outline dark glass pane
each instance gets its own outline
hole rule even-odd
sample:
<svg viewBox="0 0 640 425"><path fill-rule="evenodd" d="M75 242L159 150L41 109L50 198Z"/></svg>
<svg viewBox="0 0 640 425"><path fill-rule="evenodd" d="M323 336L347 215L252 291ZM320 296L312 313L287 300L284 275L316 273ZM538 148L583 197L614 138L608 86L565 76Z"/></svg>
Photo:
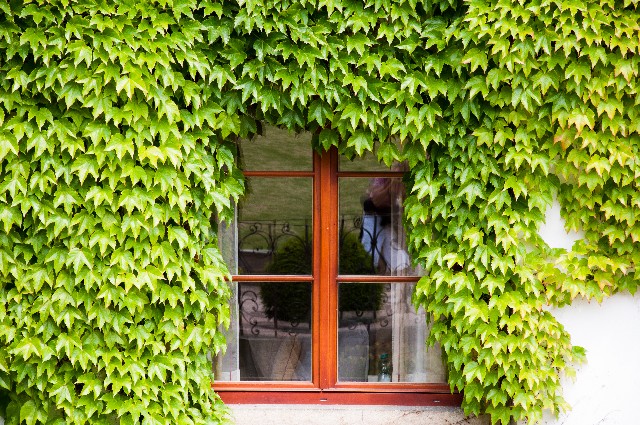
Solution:
<svg viewBox="0 0 640 425"><path fill-rule="evenodd" d="M232 323L227 334L227 351L224 356L217 356L214 360L215 380L220 381L311 381L311 315L312 285L308 282L233 282L236 302L233 308Z"/></svg>
<svg viewBox="0 0 640 425"><path fill-rule="evenodd" d="M440 348L436 346L426 349L425 344L429 331L424 310L416 311L411 301L411 296L415 288L415 284L391 283L363 283L339 283L338 380L344 382L418 382L425 383L446 382L446 370L441 359Z"/></svg>
<svg viewBox="0 0 640 425"><path fill-rule="evenodd" d="M257 136L250 140L241 140L240 147L242 163L245 170L258 171L272 171L276 170L287 171L312 171L312 159L311 136L310 132L296 133L266 125L263 129L263 135Z"/></svg>
<svg viewBox="0 0 640 425"><path fill-rule="evenodd" d="M238 260L238 274L311 274L312 244L312 178L272 178L252 177L247 179L247 194L239 205L237 226Z"/></svg>
<svg viewBox="0 0 640 425"><path fill-rule="evenodd" d="M339 178L339 274L387 275L418 275L420 270L412 267L406 244L406 235L402 220L405 189L401 178Z"/></svg>

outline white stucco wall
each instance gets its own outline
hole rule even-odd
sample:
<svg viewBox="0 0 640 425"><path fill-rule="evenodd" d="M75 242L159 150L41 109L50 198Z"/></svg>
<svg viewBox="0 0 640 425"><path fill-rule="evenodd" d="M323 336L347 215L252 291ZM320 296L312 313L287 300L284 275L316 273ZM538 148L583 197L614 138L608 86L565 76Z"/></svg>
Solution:
<svg viewBox="0 0 640 425"><path fill-rule="evenodd" d="M640 296L633 297L627 293L616 295L604 300L602 304L577 299L570 307L552 310L553 314L565 327L571 336L573 344L587 348L587 363L578 368L575 380L564 379L563 388L565 398L573 409L556 419L549 414L543 425L633 425L640 424L640 397L637 390L640 380Z"/></svg>
<svg viewBox="0 0 640 425"><path fill-rule="evenodd" d="M489 419L485 417L465 417L460 408L444 407L416 407L394 406L343 406L299 405L231 405L230 407L235 425L345 425L471 425L489 425Z"/></svg>
<svg viewBox="0 0 640 425"><path fill-rule="evenodd" d="M563 389L565 398L572 407L571 411L564 413L558 419L548 414L542 425L635 425L640 423L638 386L640 381L640 294L634 297L627 293L621 293L606 299L600 304L577 298L571 306L550 310L563 325L572 337L572 343L587 348L587 363L577 368L576 380L563 378ZM563 224L559 214L559 206L556 202L547 212L546 219L547 225L542 228L540 233L550 246L569 248L581 235L576 233L568 234L564 231Z"/></svg>

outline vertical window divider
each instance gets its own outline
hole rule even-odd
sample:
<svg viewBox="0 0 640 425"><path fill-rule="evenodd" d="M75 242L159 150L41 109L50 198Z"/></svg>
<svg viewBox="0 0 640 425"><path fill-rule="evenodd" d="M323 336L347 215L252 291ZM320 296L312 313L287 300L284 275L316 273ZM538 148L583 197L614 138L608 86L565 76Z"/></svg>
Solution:
<svg viewBox="0 0 640 425"><path fill-rule="evenodd" d="M312 381L315 387L321 387L322 378L322 372L320 359L322 355L323 351L322 321L324 321L322 304L323 292L323 286L322 277L324 273L321 266L322 251L323 247L322 229L323 225L322 220L322 215L319 207L323 198L322 187L322 175L323 169L320 155L316 152L313 153L313 206L312 213L313 233L312 266L313 281L312 286Z"/></svg>
<svg viewBox="0 0 640 425"><path fill-rule="evenodd" d="M319 318L319 342L318 347L324 366L320 371L319 388L324 389L335 387L337 379L337 311L338 307L336 279L337 275L338 244L337 225L338 203L337 198L338 182L336 173L338 156L336 148L332 148L324 154L329 156L330 161L320 161L319 180L318 185L320 196L318 211L322 230L319 239L320 247L318 251L325 254L316 258L318 266L318 277L320 297L317 307L320 311Z"/></svg>

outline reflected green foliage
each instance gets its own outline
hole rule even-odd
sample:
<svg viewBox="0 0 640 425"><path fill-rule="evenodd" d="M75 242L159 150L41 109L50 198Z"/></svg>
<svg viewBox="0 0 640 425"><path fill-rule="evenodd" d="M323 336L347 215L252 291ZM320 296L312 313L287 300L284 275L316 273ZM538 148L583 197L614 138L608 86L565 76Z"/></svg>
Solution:
<svg viewBox="0 0 640 425"><path fill-rule="evenodd" d="M269 274L289 274L308 275L312 274L312 248L309 241L292 237L279 245L273 255L273 259L267 269Z"/></svg>
<svg viewBox="0 0 640 425"><path fill-rule="evenodd" d="M264 282L260 288L260 297L264 307L264 313L270 319L283 323L297 324L302 323L311 323L311 318L312 288L308 283L288 282Z"/></svg>
<svg viewBox="0 0 640 425"><path fill-rule="evenodd" d="M286 322L299 323L303 322L310 323L311 317L312 287L305 283L278 282L272 283L266 282L261 284L260 296L265 308L265 313L268 318ZM269 274L302 275L312 274L312 265L311 248L303 244L300 240L292 238L281 245L274 255L273 261L268 268ZM352 283L339 285L339 311L378 311L381 306L384 287L380 284L360 283ZM370 274L372 261L370 254L366 251L355 234L348 234L344 238L340 251L339 264L340 274Z"/></svg>
<svg viewBox="0 0 640 425"><path fill-rule="evenodd" d="M260 297L264 307L265 314L268 318L291 323L310 323L311 317L312 287L308 283L286 282L266 282L261 284ZM312 260L311 247L296 238L291 238L280 245L273 255L273 260L268 267L268 274L293 274L306 275L311 274Z"/></svg>

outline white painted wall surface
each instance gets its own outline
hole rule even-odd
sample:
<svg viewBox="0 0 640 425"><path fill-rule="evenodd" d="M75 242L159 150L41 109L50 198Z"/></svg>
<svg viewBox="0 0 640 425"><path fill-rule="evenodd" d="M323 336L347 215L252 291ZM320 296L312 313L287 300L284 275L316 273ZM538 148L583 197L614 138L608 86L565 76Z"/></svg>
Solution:
<svg viewBox="0 0 640 425"><path fill-rule="evenodd" d="M554 201L550 208L546 211L545 218L545 223L539 230L539 234L551 248L563 248L570 251L574 242L582 238L583 234L580 232L567 232L564 227L565 222L560 215L560 204L556 201Z"/></svg>
<svg viewBox="0 0 640 425"><path fill-rule="evenodd" d="M552 314L561 322L572 337L572 343L587 349L587 363L578 367L575 380L563 378L563 389L565 398L572 407L571 411L562 414L557 418L547 414L542 425L640 425L640 396L637 389L640 384L640 295L634 297L627 293L620 293L604 300L602 304L581 299L577 299L569 306L559 309L551 309ZM540 234L550 246L571 249L573 242L582 236L577 233L566 233L559 213L560 207L555 203L546 213L546 225L541 229Z"/></svg>
<svg viewBox="0 0 640 425"><path fill-rule="evenodd" d="M572 337L572 343L587 348L587 363L577 368L576 380L563 379L563 389L565 398L573 409L556 419L551 414L543 421L543 425L640 425L640 395L637 390L640 383L640 297L626 293L616 295L604 300L601 305L594 301L590 303L581 299L575 300L571 306L550 311L561 322Z"/></svg>
<svg viewBox="0 0 640 425"><path fill-rule="evenodd" d="M469 417L465 418L460 408L442 407L369 406L349 406L295 405L232 405L230 406L235 425L380 425L489 425L488 417Z"/></svg>
<svg viewBox="0 0 640 425"><path fill-rule="evenodd" d="M297 405L230 405L232 425L386 425L490 425L489 417L465 417L460 408L446 407L415 407L393 406L343 406ZM4 425L4 418L0 417L0 425Z"/></svg>

